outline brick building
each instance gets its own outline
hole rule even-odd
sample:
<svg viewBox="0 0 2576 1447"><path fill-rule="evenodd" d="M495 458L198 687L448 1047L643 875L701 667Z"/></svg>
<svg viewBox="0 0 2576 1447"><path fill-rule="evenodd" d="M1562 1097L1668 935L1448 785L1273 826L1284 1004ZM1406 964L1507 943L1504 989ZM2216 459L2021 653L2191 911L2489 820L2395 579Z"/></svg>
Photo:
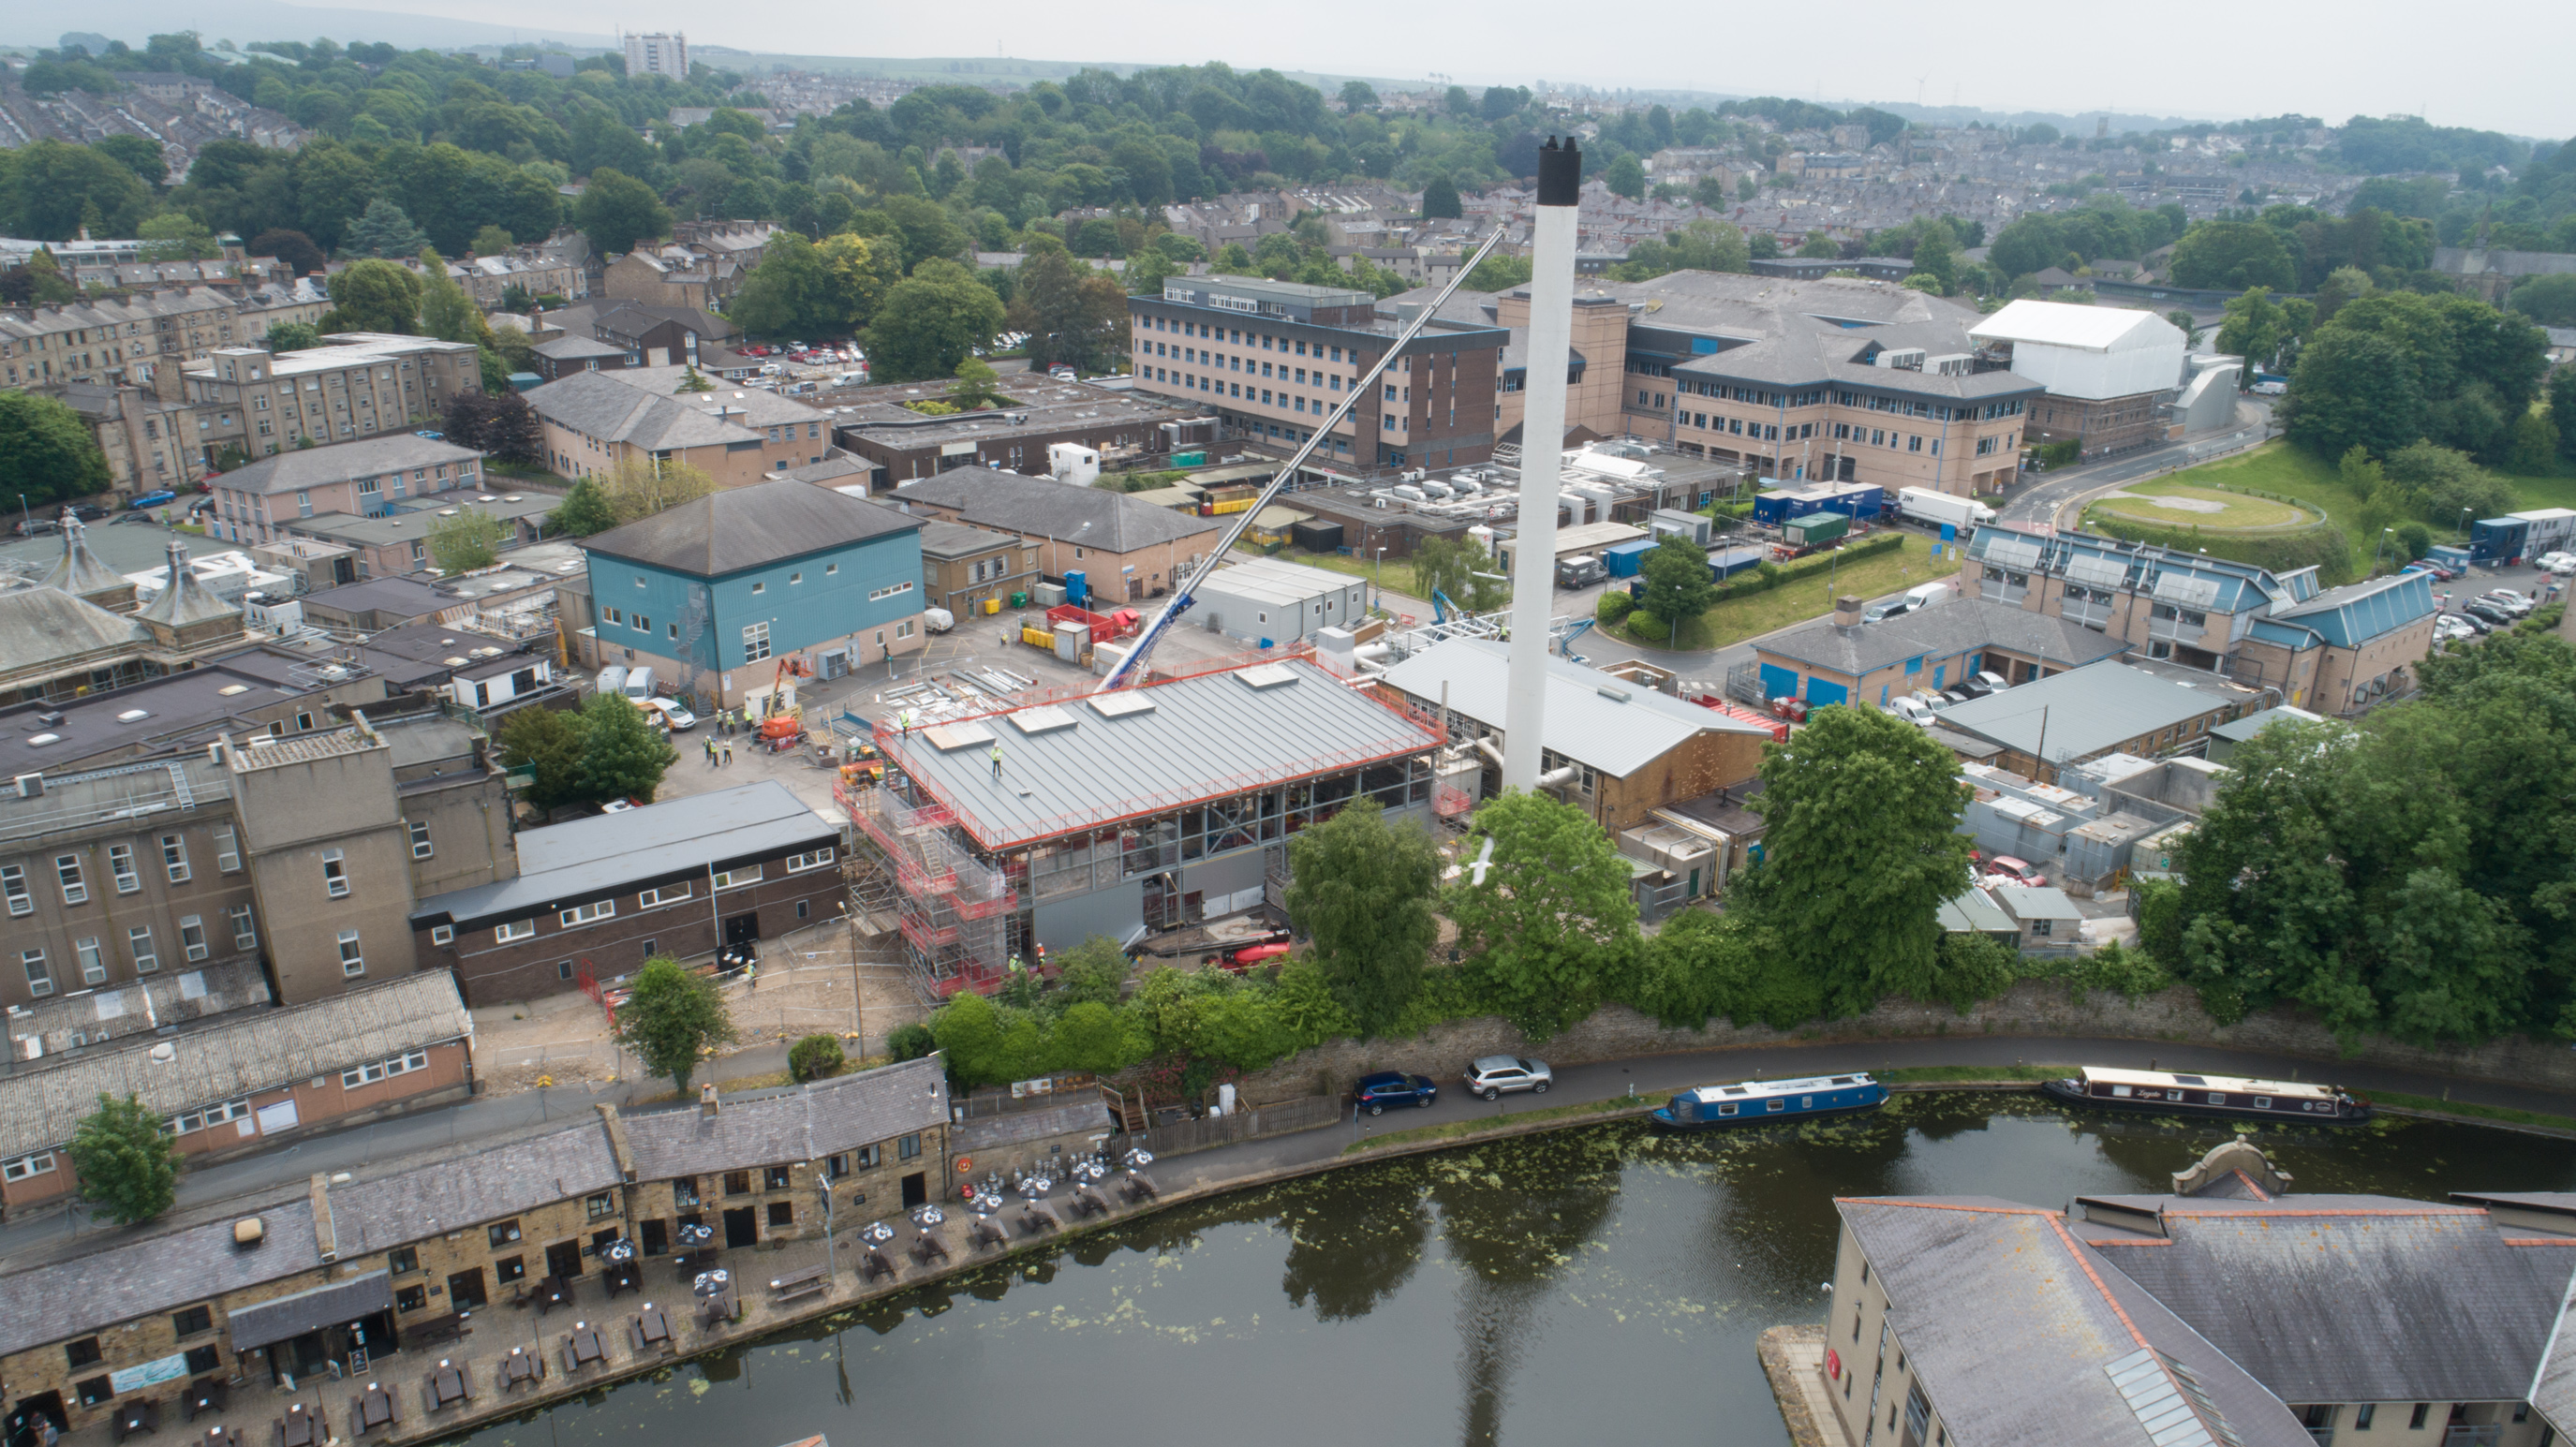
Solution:
<svg viewBox="0 0 2576 1447"><path fill-rule="evenodd" d="M514 877L427 897L411 912L408 926L420 969L453 969L472 1004L518 1001L573 989L585 976L603 981L626 976L651 957L697 958L833 918L844 891L837 861L838 831L776 782L763 782L518 833Z"/></svg>
<svg viewBox="0 0 2576 1447"><path fill-rule="evenodd" d="M1053 444L1087 446L1111 459L1170 451L1167 424L1201 412L1140 391L1113 391L1082 383L1015 375L1003 406L959 414L928 416L901 405L907 400L938 400L945 384L888 385L832 393L832 436L839 445L880 468L879 485L891 486L961 467L986 467L1034 474L1047 470Z"/></svg>
<svg viewBox="0 0 2576 1447"><path fill-rule="evenodd" d="M222 476L214 489L217 505L211 529L215 536L243 544L266 543L286 534L289 521L331 514L371 517L384 514L408 498L479 488L484 454L455 444L402 432L321 447L301 448L261 458Z"/></svg>
<svg viewBox="0 0 2576 1447"><path fill-rule="evenodd" d="M1037 544L1037 571L1056 579L1071 571L1085 572L1090 593L1114 602L1160 597L1205 556L1227 524L1224 520L1190 516L1103 489L980 469L961 469L900 486L891 498L908 513L1006 532Z"/></svg>
<svg viewBox="0 0 2576 1447"><path fill-rule="evenodd" d="M614 471L620 465L656 466L676 461L696 466L724 487L745 486L792 467L821 463L828 448L825 413L762 389L718 387L705 391L681 391L688 369L685 365L574 372L524 394L542 422L550 468L573 479Z"/></svg>

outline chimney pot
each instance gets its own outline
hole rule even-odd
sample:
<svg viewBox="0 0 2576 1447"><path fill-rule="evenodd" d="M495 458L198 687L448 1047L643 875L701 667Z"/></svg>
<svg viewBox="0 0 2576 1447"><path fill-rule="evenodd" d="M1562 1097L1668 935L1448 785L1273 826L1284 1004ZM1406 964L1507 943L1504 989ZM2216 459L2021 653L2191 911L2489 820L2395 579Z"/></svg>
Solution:
<svg viewBox="0 0 2576 1447"><path fill-rule="evenodd" d="M719 1100L718 1089L715 1083L707 1082L701 1084L700 1099L701 1116L714 1117L719 1113Z"/></svg>

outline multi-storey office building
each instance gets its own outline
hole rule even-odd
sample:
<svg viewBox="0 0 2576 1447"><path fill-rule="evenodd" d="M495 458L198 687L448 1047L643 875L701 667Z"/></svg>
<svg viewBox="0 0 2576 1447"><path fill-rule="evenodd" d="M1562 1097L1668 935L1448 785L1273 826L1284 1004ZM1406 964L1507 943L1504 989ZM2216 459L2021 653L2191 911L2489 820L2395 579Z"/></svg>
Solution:
<svg viewBox="0 0 2576 1447"><path fill-rule="evenodd" d="M455 396L481 391L479 351L471 344L389 334L347 333L325 337L323 346L276 356L260 346L217 347L203 367L190 367L185 374L188 400L231 407L244 421L242 446L253 458L274 455L283 449L431 428Z"/></svg>
<svg viewBox="0 0 2576 1447"><path fill-rule="evenodd" d="M1168 279L1162 296L1130 298L1130 319L1138 389L1215 410L1231 432L1291 447L1306 440L1392 343L1410 313L1385 309L1370 293L1253 278L1212 276ZM1408 345L1317 454L1317 459L1367 467L1445 467L1486 461L1497 436L1506 333L1499 326L1437 316Z"/></svg>

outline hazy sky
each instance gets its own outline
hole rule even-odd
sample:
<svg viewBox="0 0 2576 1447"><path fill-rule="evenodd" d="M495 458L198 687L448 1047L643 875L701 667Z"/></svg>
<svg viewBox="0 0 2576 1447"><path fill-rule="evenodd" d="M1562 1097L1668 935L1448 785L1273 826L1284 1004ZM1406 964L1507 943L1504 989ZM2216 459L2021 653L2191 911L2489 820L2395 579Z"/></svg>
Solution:
<svg viewBox="0 0 2576 1447"><path fill-rule="evenodd" d="M1956 102L1991 109L2227 117L2295 111L2340 123L2353 114L2425 114L2431 121L2554 139L2576 132L2576 92L2567 85L2566 58L2576 51L2576 11L2560 0L2506 0L2476 9L2474 25L2450 26L2414 7L2293 0L2257 5L2146 8L2010 0L1948 9L1874 0L1603 11L1514 0L1463 7L1331 0L1243 9L1148 0L1104 6L1007 0L979 5L826 5L797 0L736 0L716 7L684 0L571 0L559 6L492 0L358 0L363 6L575 33L684 28L694 40L776 53L870 56L993 56L997 37L1013 56L1061 60L1227 64L1393 77L1445 74L1468 86L1545 80L1861 101Z"/></svg>

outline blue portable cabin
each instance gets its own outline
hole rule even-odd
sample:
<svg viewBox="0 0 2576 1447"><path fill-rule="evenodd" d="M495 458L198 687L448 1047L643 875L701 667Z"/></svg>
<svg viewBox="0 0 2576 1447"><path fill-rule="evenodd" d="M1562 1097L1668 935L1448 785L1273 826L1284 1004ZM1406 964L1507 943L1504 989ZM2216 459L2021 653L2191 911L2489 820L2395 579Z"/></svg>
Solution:
<svg viewBox="0 0 2576 1447"><path fill-rule="evenodd" d="M2471 553L2467 547L2453 544L2436 544L2429 550L2428 557L2455 569L2464 570L2471 562Z"/></svg>
<svg viewBox="0 0 2576 1447"><path fill-rule="evenodd" d="M1768 557L1766 549L1756 546L1736 546L1716 549L1707 554L1714 581L1723 582L1736 574L1756 567Z"/></svg>
<svg viewBox="0 0 2576 1447"><path fill-rule="evenodd" d="M1821 509L1841 512L1857 521L1874 520L1882 514L1887 504L1886 489L1875 485L1856 483L1827 483L1812 489L1821 495L1819 505Z"/></svg>
<svg viewBox="0 0 2576 1447"><path fill-rule="evenodd" d="M1768 1082L1756 1081L1699 1087L1673 1096L1667 1105L1655 1109L1650 1116L1656 1127L1675 1130L1706 1130L1750 1124L1796 1120L1875 1109L1886 1103L1887 1090L1864 1073Z"/></svg>
<svg viewBox="0 0 2576 1447"><path fill-rule="evenodd" d="M1776 527L1790 519L1820 510L1825 506L1824 494L1827 489L1817 486L1775 490L1758 494L1754 502L1753 520L1759 524Z"/></svg>
<svg viewBox="0 0 2576 1447"><path fill-rule="evenodd" d="M2470 544L2472 561L2480 565L2493 566L2510 564L2524 555L2529 523L2521 518L2508 516L2475 521L2472 525Z"/></svg>
<svg viewBox="0 0 2576 1447"><path fill-rule="evenodd" d="M1614 577L1632 577L1640 575L1643 557L1658 543L1653 539L1636 539L1601 549L1600 556L1609 574Z"/></svg>

